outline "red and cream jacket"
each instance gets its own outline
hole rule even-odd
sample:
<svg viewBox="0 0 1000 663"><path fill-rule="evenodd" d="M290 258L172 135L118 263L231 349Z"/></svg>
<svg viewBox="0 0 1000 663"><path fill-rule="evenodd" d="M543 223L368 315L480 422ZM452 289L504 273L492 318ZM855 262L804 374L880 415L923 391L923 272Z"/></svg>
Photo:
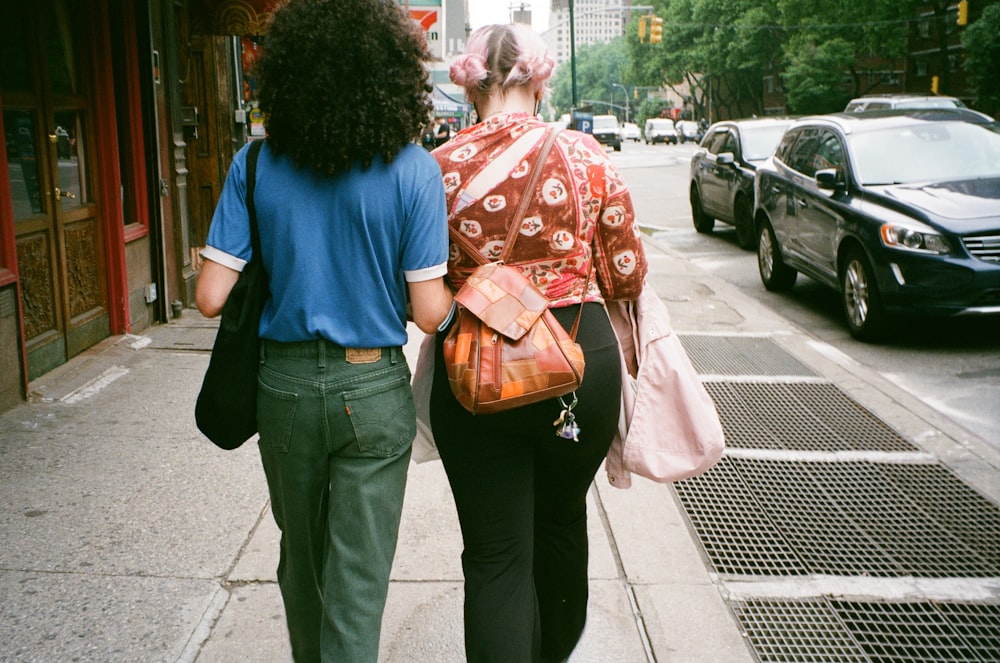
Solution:
<svg viewBox="0 0 1000 663"><path fill-rule="evenodd" d="M536 287L548 297L551 309L578 303L589 279L585 301L634 300L639 294L648 268L629 191L624 181L606 155L603 147L589 134L568 130L561 132L546 159L531 202L527 206L509 264L519 265ZM510 217L519 206L530 170L551 126L525 113L497 114L460 132L433 152L441 168L447 197L449 223L473 243L490 260L500 258ZM457 291L478 264L452 242L449 255L448 282Z"/></svg>

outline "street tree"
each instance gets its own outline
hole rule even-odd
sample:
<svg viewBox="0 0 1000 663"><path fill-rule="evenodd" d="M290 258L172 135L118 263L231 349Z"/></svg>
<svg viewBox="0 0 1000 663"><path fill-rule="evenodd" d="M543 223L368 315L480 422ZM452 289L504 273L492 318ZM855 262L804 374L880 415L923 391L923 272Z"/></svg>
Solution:
<svg viewBox="0 0 1000 663"><path fill-rule="evenodd" d="M625 92L614 85L626 86L627 55L623 38L619 37L609 42L583 45L576 49L577 106L582 107L591 106L595 114L614 114L624 120ZM553 108L556 117L569 112L573 106L571 65L567 62L559 66L553 76L549 103Z"/></svg>
<svg viewBox="0 0 1000 663"><path fill-rule="evenodd" d="M986 7L977 20L968 26L962 37L965 56L964 68L968 82L974 95L974 107L995 116L1000 115L1000 62L1000 4L993 4Z"/></svg>
<svg viewBox="0 0 1000 663"><path fill-rule="evenodd" d="M630 75L638 85L661 85L687 91L686 100L696 116L709 117L709 104L712 119L764 113L763 80L774 75L789 99L788 110L794 112L837 110L849 96L863 93L871 78L871 68L863 64L898 57L906 52L908 23L919 0L869 0L864 3L836 0L824 4L811 0L650 0L654 13L665 18L663 40L660 44L639 43L634 16L627 38ZM843 76L850 76L851 84L845 89Z"/></svg>

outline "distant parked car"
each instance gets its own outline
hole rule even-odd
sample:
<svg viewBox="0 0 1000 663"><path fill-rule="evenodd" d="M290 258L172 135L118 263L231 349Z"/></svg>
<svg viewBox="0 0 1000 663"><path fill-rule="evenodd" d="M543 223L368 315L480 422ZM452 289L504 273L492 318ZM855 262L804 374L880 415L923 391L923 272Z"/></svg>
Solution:
<svg viewBox="0 0 1000 663"><path fill-rule="evenodd" d="M853 99L846 105L845 112L861 112L871 110L905 109L922 108L926 109L933 108L966 108L965 104L955 97L932 95L893 94L878 94L876 95L868 95Z"/></svg>
<svg viewBox="0 0 1000 663"><path fill-rule="evenodd" d="M698 123L692 120L681 120L675 124L681 142L699 142L701 139L701 129Z"/></svg>
<svg viewBox="0 0 1000 663"><path fill-rule="evenodd" d="M791 120L780 118L762 118L719 122L710 126L700 146L691 159L689 195L695 229L701 233L711 233L716 219L735 226L739 247L749 250L755 248L757 239L753 221L754 195L753 191L754 175L758 164L770 156Z"/></svg>
<svg viewBox="0 0 1000 663"><path fill-rule="evenodd" d="M1000 314L1000 126L967 109L847 113L800 119L789 127L774 154L757 168L755 183L759 273L765 288L775 291L791 288L799 271L839 291L850 334L864 341L883 337L891 316L903 314L938 315Z"/></svg>
<svg viewBox="0 0 1000 663"><path fill-rule="evenodd" d="M635 124L626 122L621 125L621 136L622 140L631 140L638 143L641 139L641 135L639 127Z"/></svg>
<svg viewBox="0 0 1000 663"><path fill-rule="evenodd" d="M666 143L677 144L679 139L673 120L666 118L653 118L646 120L644 131L644 136L646 144Z"/></svg>
<svg viewBox="0 0 1000 663"><path fill-rule="evenodd" d="M613 115L593 115L592 134L602 144L610 146L616 151L621 151L621 136L617 118Z"/></svg>

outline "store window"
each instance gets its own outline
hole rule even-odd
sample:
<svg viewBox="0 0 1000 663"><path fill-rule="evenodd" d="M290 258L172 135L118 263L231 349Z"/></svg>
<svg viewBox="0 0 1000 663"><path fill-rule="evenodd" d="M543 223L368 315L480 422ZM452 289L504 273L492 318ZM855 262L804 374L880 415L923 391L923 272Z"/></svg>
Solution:
<svg viewBox="0 0 1000 663"><path fill-rule="evenodd" d="M145 165L140 159L145 154L139 89L138 52L135 36L135 16L133 10L126 11L123 0L115 0L111 5L120 5L109 13L112 34L124 35L128 38L111 40L113 70L120 182L119 203L127 240L148 234L149 214L145 202Z"/></svg>

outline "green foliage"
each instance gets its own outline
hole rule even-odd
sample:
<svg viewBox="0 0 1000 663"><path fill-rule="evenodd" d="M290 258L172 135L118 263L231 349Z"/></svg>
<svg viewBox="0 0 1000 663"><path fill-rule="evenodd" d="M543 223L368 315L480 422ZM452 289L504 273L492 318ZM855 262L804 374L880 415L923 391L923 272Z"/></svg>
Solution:
<svg viewBox="0 0 1000 663"><path fill-rule="evenodd" d="M665 18L662 44L640 44L637 37L637 16L633 16L627 32L628 76L637 85L670 87L689 96L691 115L715 119L764 113L763 79L768 76L779 76L787 97L795 100L795 109L834 108L846 98L863 92L868 73L854 66L868 58L894 58L906 53L907 26L921 0L830 0L824 3L813 0L649 0L653 13Z"/></svg>
<svg viewBox="0 0 1000 663"><path fill-rule="evenodd" d="M992 4L985 8L979 18L965 29L962 40L965 51L965 70L968 82L975 96L973 107L996 116L1000 113L1000 4Z"/></svg>
<svg viewBox="0 0 1000 663"><path fill-rule="evenodd" d="M782 77L786 91L786 104L792 113L801 114L828 113L842 110L850 97L844 89L842 72L851 65L853 56L849 45L840 37L818 44L803 34L794 38L787 49L788 65Z"/></svg>
<svg viewBox="0 0 1000 663"><path fill-rule="evenodd" d="M628 59L623 38L618 38L607 43L578 46L576 50L576 59L577 99L579 108L585 106L584 100L603 102L594 106L594 114L615 114L624 119L624 111L605 104L613 104L624 107L625 103L625 94L620 87L615 87L614 84L624 85ZM568 62L559 66L552 79L549 101L554 110L555 117L569 112L573 105L571 67ZM632 103L631 96L628 104Z"/></svg>

